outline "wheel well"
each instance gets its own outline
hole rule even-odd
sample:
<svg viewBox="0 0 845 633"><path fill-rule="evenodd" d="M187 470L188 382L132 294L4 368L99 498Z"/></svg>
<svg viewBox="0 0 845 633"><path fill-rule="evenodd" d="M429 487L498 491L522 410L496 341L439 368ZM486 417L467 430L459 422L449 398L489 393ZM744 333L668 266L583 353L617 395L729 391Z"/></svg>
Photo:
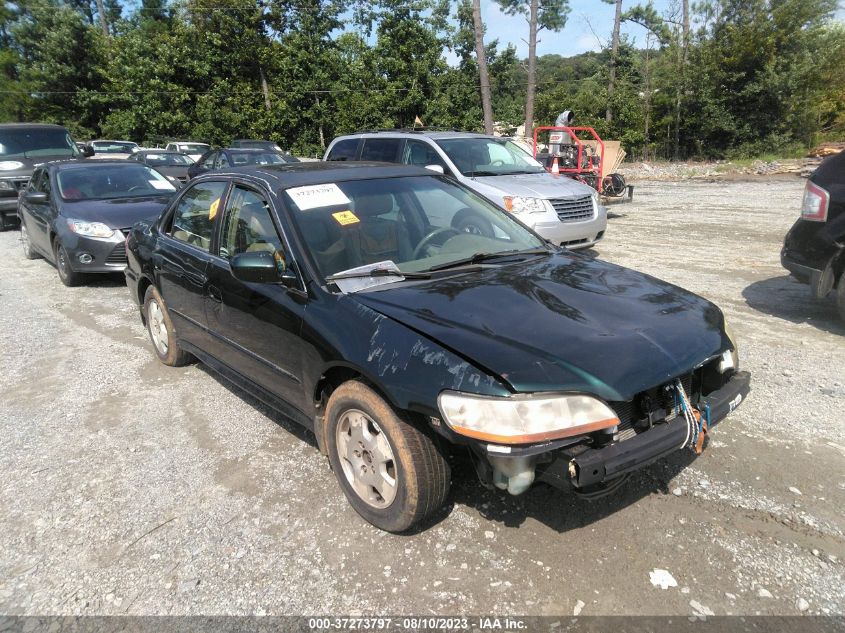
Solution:
<svg viewBox="0 0 845 633"><path fill-rule="evenodd" d="M339 366L329 368L324 372L318 381L313 395L315 404L318 409L322 410L332 392L339 386L345 382L351 380L363 378L362 374L351 368Z"/></svg>
<svg viewBox="0 0 845 633"><path fill-rule="evenodd" d="M146 276L141 276L138 282L137 289L138 304L141 308L141 318L144 325L146 325L146 319L143 307L144 305L144 300L147 289L153 284Z"/></svg>
<svg viewBox="0 0 845 633"><path fill-rule="evenodd" d="M326 455L324 432L325 418L325 407L332 392L344 383L353 380L359 380L364 383L392 407L398 408L395 404L379 386L370 380L361 372L349 367L339 366L334 366L323 372L315 387L313 397L316 410L314 424L315 435L321 452ZM413 416L412 412L405 412Z"/></svg>

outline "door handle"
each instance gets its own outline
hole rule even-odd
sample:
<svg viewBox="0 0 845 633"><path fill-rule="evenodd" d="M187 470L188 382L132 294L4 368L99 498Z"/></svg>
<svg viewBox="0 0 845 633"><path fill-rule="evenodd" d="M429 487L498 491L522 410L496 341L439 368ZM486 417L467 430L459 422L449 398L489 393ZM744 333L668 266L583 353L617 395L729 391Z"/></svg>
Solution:
<svg viewBox="0 0 845 633"><path fill-rule="evenodd" d="M212 285L208 285L208 294L209 298L218 303L222 303L222 293L218 287Z"/></svg>

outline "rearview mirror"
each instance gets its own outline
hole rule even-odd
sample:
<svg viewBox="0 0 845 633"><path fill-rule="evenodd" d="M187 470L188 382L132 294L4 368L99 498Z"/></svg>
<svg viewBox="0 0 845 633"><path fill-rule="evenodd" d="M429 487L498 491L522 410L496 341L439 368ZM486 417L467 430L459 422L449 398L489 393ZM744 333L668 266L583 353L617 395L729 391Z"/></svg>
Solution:
<svg viewBox="0 0 845 633"><path fill-rule="evenodd" d="M281 252L256 251L237 254L231 258L230 263L231 272L235 278L241 281L252 283L280 283L289 287L295 285L297 278L296 274L287 267L285 259Z"/></svg>
<svg viewBox="0 0 845 633"><path fill-rule="evenodd" d="M434 172L441 174L445 174L444 168L440 165L434 164L430 164L432 165L427 165L425 168Z"/></svg>
<svg viewBox="0 0 845 633"><path fill-rule="evenodd" d="M90 157L94 156L95 152L92 146L84 146L81 151L82 155L85 157Z"/></svg>
<svg viewBox="0 0 845 633"><path fill-rule="evenodd" d="M48 198L47 194L43 192L30 191L23 194L23 198L28 202L38 204L43 204L47 202Z"/></svg>

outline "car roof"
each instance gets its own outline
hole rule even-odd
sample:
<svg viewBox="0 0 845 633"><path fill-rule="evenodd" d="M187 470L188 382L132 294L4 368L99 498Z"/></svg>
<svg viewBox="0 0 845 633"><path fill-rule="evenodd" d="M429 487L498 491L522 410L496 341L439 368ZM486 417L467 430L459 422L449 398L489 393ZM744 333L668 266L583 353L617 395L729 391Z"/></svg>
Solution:
<svg viewBox="0 0 845 633"><path fill-rule="evenodd" d="M273 150L268 148L253 148L231 147L221 148L221 151L228 151L242 153L258 153L265 154L269 151L270 152L278 152L277 150Z"/></svg>
<svg viewBox="0 0 845 633"><path fill-rule="evenodd" d="M93 143L126 143L138 145L133 141L128 140L106 139L94 139L88 142Z"/></svg>
<svg viewBox="0 0 845 633"><path fill-rule="evenodd" d="M210 144L202 141L184 140L173 140L166 142L169 144L195 144L206 145L210 146Z"/></svg>
<svg viewBox="0 0 845 633"><path fill-rule="evenodd" d="M159 149L142 149L135 153L138 154L163 154L184 155L184 153L175 150Z"/></svg>
<svg viewBox="0 0 845 633"><path fill-rule="evenodd" d="M0 129L17 128L49 128L65 130L67 129L64 126L55 124L39 123L0 123Z"/></svg>
<svg viewBox="0 0 845 633"><path fill-rule="evenodd" d="M113 165L138 165L137 162L117 158L113 159L91 159L82 158L75 159L52 161L45 163L44 166L49 168L58 169L65 167L92 166Z"/></svg>
<svg viewBox="0 0 845 633"><path fill-rule="evenodd" d="M421 167L375 162L341 161L328 162L317 161L313 162L290 163L260 166L244 166L220 170L201 176L201 180L212 180L216 177L225 176L246 176L266 183L274 188L283 188L338 182L409 176L438 176L435 172Z"/></svg>
<svg viewBox="0 0 845 633"><path fill-rule="evenodd" d="M389 137L414 138L426 137L434 140L441 139L464 138L501 138L481 133L452 130L409 130L398 129L394 130L367 130L345 135L339 136L334 140L349 138L360 138L365 137L374 138L382 136Z"/></svg>

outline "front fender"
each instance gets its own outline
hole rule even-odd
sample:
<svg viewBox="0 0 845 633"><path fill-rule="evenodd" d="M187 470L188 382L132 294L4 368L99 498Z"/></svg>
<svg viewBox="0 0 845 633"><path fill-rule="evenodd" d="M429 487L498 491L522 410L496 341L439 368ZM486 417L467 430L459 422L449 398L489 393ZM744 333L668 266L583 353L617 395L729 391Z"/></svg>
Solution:
<svg viewBox="0 0 845 633"><path fill-rule="evenodd" d="M477 394L505 396L511 393L502 382L431 339L398 322L359 303L348 295L330 297L327 301L309 305L308 328L314 328L303 333L306 340L310 339L316 344L313 349L319 350L319 358L305 359L312 369L304 373L312 379L305 385L313 394L321 377L334 368L342 367L360 374L375 386L396 408L438 418L437 397L445 389L469 391ZM342 330L337 327L337 323L344 323Z"/></svg>

